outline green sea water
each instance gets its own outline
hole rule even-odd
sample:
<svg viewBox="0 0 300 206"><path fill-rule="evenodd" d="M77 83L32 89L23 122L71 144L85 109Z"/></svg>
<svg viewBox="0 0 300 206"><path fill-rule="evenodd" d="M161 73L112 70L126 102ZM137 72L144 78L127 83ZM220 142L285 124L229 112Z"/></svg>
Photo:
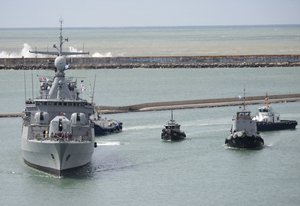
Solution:
<svg viewBox="0 0 300 206"><path fill-rule="evenodd" d="M266 145L262 150L236 150L225 148L224 142L229 133L232 117L239 107L219 107L217 108L174 110L174 117L188 136L183 142L167 143L160 140L161 130L170 117L170 111L160 111L106 115L106 117L122 121L124 125L122 133L96 138L98 146L95 150L91 163L67 177L59 178L34 170L23 163L21 152L21 140L22 118L0 118L0 205L104 205L163 205L244 205L248 206L257 205L300 205L300 129L261 133ZM83 80L87 90L81 95L85 98L90 99L89 85L93 85L94 76L96 75L95 101L97 105L119 106L150 102L232 97L240 97L245 87L247 96L282 94L300 93L300 67L283 67L281 68L239 68L185 69L68 70L66 75L77 77L78 81ZM93 54L107 56L190 55L263 54L300 54L300 26L266 26L256 27L197 27L169 28L71 28L64 30L65 37L71 37L65 49L82 50L83 46ZM37 97L39 85L38 80L39 76L53 75L53 71L26 71L0 70L0 112L19 112L23 110L25 98ZM27 56L29 48L46 49L51 50L52 44L57 42L58 29L0 29L0 57ZM300 120L300 102L287 103L272 104L275 111L280 113L282 119ZM254 115L259 105L248 106Z"/></svg>
<svg viewBox="0 0 300 206"><path fill-rule="evenodd" d="M91 56L170 56L201 55L221 55L262 54L300 54L300 25L275 25L273 26L235 26L169 27L157 27L143 28L139 27L135 28L64 28L63 33L64 37L69 37L69 42L65 42L65 50L70 51L89 51ZM30 54L27 50L46 50L53 51L52 45L58 42L59 31L58 28L17 29L0 29L0 57L34 57L36 54Z"/></svg>
<svg viewBox="0 0 300 206"><path fill-rule="evenodd" d="M21 118L8 118L0 119L0 185L0 202L4 205L83 205L242 205L299 205L300 201L300 136L299 129L273 132L265 132L261 134L265 141L265 147L260 150L233 150L225 147L224 142L229 133L232 117L239 107L221 107L215 108L175 110L174 117L188 136L184 142L168 143L161 141L160 136L161 130L170 117L170 111L160 111L106 115L106 117L121 120L125 125L122 133L96 138L98 146L95 150L91 163L70 175L60 179L33 169L24 164L22 159L20 141L22 122ZM154 69L112 70L83 70L67 71L68 75L84 77L84 82L92 81L96 72L97 78L95 97L97 104L110 105L124 105L143 102L226 97L238 97L246 87L246 95L282 94L299 92L300 67L292 68L271 68L211 69L174 69L170 70ZM24 71L0 71L1 79L1 112L21 111L24 105ZM300 102L273 104L273 108L280 114L282 119L292 119L300 122ZM25 73L27 81L27 98L31 96L31 70ZM254 115L259 105L248 106ZM33 71L35 82L38 74L43 74L43 71ZM35 94L38 85L34 84Z"/></svg>

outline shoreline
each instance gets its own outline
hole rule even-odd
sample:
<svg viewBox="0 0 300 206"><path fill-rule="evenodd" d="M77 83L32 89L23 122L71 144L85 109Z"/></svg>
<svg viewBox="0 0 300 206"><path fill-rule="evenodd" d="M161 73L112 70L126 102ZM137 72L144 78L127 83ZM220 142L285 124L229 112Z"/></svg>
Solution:
<svg viewBox="0 0 300 206"><path fill-rule="evenodd" d="M217 107L236 106L241 105L241 101L237 98L219 98L215 99L207 99L191 100L179 101L157 102L146 103L124 106L96 106L96 111L101 114L114 114L119 113L140 112L155 111L170 110L187 109L204 108ZM285 95L269 95L269 103L284 103L300 101L300 94L287 94ZM264 102L265 96L251 96L246 98L246 105L263 104ZM5 113L0 113L0 118L22 117L23 113L19 112L9 112Z"/></svg>
<svg viewBox="0 0 300 206"><path fill-rule="evenodd" d="M254 67L252 68L261 67L291 67L300 66L300 54L286 54L282 55L237 55L215 56L161 56L129 57L68 57L67 60L71 69L122 69L145 68L212 68L237 68ZM50 69L54 69L54 57L49 58L0 58L0 70L27 70Z"/></svg>

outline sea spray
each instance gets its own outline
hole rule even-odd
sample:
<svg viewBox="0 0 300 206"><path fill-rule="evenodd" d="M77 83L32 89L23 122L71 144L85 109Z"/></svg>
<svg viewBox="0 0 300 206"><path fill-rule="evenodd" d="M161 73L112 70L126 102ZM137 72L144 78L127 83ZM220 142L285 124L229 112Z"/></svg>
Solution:
<svg viewBox="0 0 300 206"><path fill-rule="evenodd" d="M5 51L4 50L0 51L0 58L23 58L21 57L28 58L35 58L33 57L43 58L47 57L47 55L37 54L30 53L29 51L33 51L38 49L34 48L36 49L32 49L32 46L27 43L24 43L22 49L18 51L11 52ZM94 52L94 53L90 55L93 57L113 57L112 52L101 53L99 52ZM82 52L84 51L76 48L77 47L69 46L69 47L69 51L72 52ZM74 55L77 57L82 57L85 55Z"/></svg>

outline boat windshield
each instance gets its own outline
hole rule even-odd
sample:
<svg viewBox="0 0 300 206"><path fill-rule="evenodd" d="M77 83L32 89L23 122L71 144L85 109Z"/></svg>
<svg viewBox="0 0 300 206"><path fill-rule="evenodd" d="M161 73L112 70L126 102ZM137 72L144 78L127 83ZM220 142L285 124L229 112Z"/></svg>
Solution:
<svg viewBox="0 0 300 206"><path fill-rule="evenodd" d="M250 112L238 112L237 115L237 119L246 119L244 120L249 119L250 119Z"/></svg>
<svg viewBox="0 0 300 206"><path fill-rule="evenodd" d="M269 112L269 109L265 108L261 108L260 110L259 108L259 112Z"/></svg>

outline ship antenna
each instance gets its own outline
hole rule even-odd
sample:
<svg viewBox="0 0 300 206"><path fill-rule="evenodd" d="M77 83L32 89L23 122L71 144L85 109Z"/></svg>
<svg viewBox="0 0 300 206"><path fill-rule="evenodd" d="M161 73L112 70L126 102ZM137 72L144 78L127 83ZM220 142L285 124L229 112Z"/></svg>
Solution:
<svg viewBox="0 0 300 206"><path fill-rule="evenodd" d="M268 107L269 107L269 97L267 91L266 93L265 102L265 106Z"/></svg>
<svg viewBox="0 0 300 206"><path fill-rule="evenodd" d="M89 52L64 52L63 49L63 44L69 40L68 38L64 38L62 34L62 30L63 19L61 18L59 19L60 25L60 30L59 41L59 45L58 47L55 43L53 46L57 51L54 52L48 51L48 48L47 49L47 51L30 51L28 52L38 54L55 55L59 56L76 55L80 55L89 54Z"/></svg>
<svg viewBox="0 0 300 206"><path fill-rule="evenodd" d="M25 70L24 71L24 85L25 99L25 103L27 98L26 92L27 88L26 90L26 83Z"/></svg>
<svg viewBox="0 0 300 206"><path fill-rule="evenodd" d="M91 102L93 103L95 90L96 79L96 75L95 73L94 80L93 90Z"/></svg>
<svg viewBox="0 0 300 206"><path fill-rule="evenodd" d="M245 93L245 89L244 87L244 92L243 103L244 111L246 106L245 100L246 101Z"/></svg>
<svg viewBox="0 0 300 206"><path fill-rule="evenodd" d="M53 47L57 49L59 53L57 54L60 56L63 54L62 49L63 44L64 42L68 42L68 38L65 38L64 40L62 33L62 29L63 19L61 18L59 19L60 25L60 30L59 43L59 47L58 49L55 43L53 46Z"/></svg>
<svg viewBox="0 0 300 206"><path fill-rule="evenodd" d="M34 99L34 92L33 79L33 74L31 69L31 74L32 86L31 84L32 88L32 99Z"/></svg>

